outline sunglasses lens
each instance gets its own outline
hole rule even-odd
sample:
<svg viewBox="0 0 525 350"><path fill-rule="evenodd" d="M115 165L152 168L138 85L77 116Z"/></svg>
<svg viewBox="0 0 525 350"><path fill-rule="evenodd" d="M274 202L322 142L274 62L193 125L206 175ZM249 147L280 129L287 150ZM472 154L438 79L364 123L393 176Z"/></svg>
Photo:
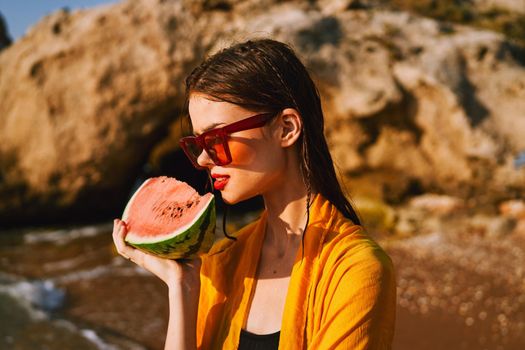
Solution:
<svg viewBox="0 0 525 350"><path fill-rule="evenodd" d="M187 148L192 157L192 158L196 160L202 152L204 150L197 144L193 143L189 143L188 145L187 143Z"/></svg>
<svg viewBox="0 0 525 350"><path fill-rule="evenodd" d="M215 164L220 165L224 165L229 163L229 161L225 147L227 147L226 142L223 136L219 135L211 135L206 137L205 137L204 141L206 148L207 153Z"/></svg>
<svg viewBox="0 0 525 350"><path fill-rule="evenodd" d="M200 167L197 162L197 159L202 152L203 149L194 141L188 138L182 140L181 145L183 148L185 152L194 165L198 168L200 168Z"/></svg>

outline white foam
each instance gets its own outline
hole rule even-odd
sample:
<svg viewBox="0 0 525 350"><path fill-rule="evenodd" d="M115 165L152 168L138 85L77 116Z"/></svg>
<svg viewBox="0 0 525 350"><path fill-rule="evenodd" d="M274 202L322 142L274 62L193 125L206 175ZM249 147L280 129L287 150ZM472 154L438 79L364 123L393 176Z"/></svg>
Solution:
<svg viewBox="0 0 525 350"><path fill-rule="evenodd" d="M41 280L33 281L19 280L15 282L0 285L0 292L8 295L17 301L28 313L32 320L42 320L48 318L48 312L55 310L62 306L64 301L65 293L62 289L57 288L51 280Z"/></svg>
<svg viewBox="0 0 525 350"><path fill-rule="evenodd" d="M54 281L50 280L42 280L28 281L16 276L0 272L0 293L6 294L25 310L32 321L50 323L59 332L66 330L79 335L85 338L96 346L100 350L120 350L119 346L110 344L100 337L94 330L85 328L80 328L69 320L55 318L50 316L49 312L54 310L63 305L65 293L62 289L56 287ZM120 339L126 344L126 349L135 350L143 350L146 348L128 339ZM100 269L84 270L84 275L76 276L80 279L85 278L86 274L93 276L99 275L105 272ZM128 272L136 274L136 270L131 267Z"/></svg>
<svg viewBox="0 0 525 350"><path fill-rule="evenodd" d="M118 260L114 260L113 264L108 266L98 266L90 269L80 270L52 278L54 282L62 284L63 283L67 284L81 280L83 281L95 279L106 275L117 276L125 276L148 275L152 274L140 267L134 264L129 266L123 266L122 262L126 260L117 257Z"/></svg>
<svg viewBox="0 0 525 350"><path fill-rule="evenodd" d="M116 346L108 344L101 339L96 333L96 332L90 329L83 329L79 331L83 336L94 344L101 350L119 350Z"/></svg>
<svg viewBox="0 0 525 350"><path fill-rule="evenodd" d="M42 264L41 266L44 271L49 272L63 271L72 270L83 263L83 262L88 261L90 257L94 253L87 253L70 259L66 259L57 261L49 262Z"/></svg>
<svg viewBox="0 0 525 350"><path fill-rule="evenodd" d="M29 244L43 243L50 242L59 245L63 245L80 238L92 237L112 231L112 223L103 223L105 224L91 225L78 228L54 230L39 232L31 232L24 235L24 243Z"/></svg>

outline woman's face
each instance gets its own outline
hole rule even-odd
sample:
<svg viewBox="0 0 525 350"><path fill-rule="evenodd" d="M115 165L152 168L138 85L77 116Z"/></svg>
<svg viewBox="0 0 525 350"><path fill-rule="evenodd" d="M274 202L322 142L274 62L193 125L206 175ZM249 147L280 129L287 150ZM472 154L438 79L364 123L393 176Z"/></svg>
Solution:
<svg viewBox="0 0 525 350"><path fill-rule="evenodd" d="M200 165L209 169L214 181L214 187L221 191L223 200L231 205L261 194L276 188L284 180L286 164L284 150L280 143L278 126L274 119L264 126L259 128L232 133L228 141L232 159L232 163L222 166L215 165L204 150L197 160ZM205 95L196 93L191 95L189 101L189 111L194 133L197 135L212 129L225 126L232 123L252 116L258 113L230 103L214 101Z"/></svg>

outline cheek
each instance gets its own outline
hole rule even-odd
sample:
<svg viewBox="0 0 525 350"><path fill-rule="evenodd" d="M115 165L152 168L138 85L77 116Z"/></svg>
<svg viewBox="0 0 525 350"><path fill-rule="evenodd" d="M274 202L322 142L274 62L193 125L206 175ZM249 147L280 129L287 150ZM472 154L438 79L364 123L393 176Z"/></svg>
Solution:
<svg viewBox="0 0 525 350"><path fill-rule="evenodd" d="M280 163L277 155L279 151L270 148L271 145L266 142L245 139L237 141L231 140L229 146L232 158L232 162L230 165L232 169L230 181L222 193L223 200L229 204L234 204L248 199L261 194L273 187L276 180L276 176Z"/></svg>

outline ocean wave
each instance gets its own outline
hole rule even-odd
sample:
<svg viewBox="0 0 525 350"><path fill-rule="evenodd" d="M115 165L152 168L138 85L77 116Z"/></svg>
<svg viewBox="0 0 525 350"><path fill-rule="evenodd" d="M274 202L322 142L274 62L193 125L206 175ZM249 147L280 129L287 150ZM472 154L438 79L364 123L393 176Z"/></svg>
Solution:
<svg viewBox="0 0 525 350"><path fill-rule="evenodd" d="M35 231L24 234L24 243L28 244L47 243L53 243L59 245L65 245L77 239L82 238L93 237L102 234L106 234L112 231L113 225L112 223L102 223L104 224L91 225L77 228L42 231Z"/></svg>
<svg viewBox="0 0 525 350"><path fill-rule="evenodd" d="M11 320L9 329L4 330L8 332L4 339L0 339L0 348L17 344L17 338L24 338L28 335L23 332L28 329L38 329L46 334L34 334L30 335L36 339L43 337L52 342L45 344L53 346L52 339L57 339L57 348L64 345L60 339L66 334L71 334L67 339L68 345L80 350L86 348L86 344L93 344L98 350L118 350L122 349L139 350L145 350L143 346L128 339L117 337L116 344L112 344L111 336L109 340L92 329L80 326L68 320L59 318L54 312L64 305L65 291L57 287L55 281L49 279L41 280L26 280L17 276L0 272L0 318L6 317L15 318ZM27 348L22 341L16 348L32 350L32 347ZM101 272L97 270L90 272L95 275ZM4 315L1 310L11 310ZM47 326L35 327L31 325L43 325Z"/></svg>
<svg viewBox="0 0 525 350"><path fill-rule="evenodd" d="M55 286L54 282L47 280L37 280L33 281L21 280L12 281L11 283L5 283L6 276L3 276L4 283L0 284L0 292L8 295L17 301L20 305L24 307L30 316L34 319L43 319L47 318L47 314L60 308L63 304L65 297L65 291Z"/></svg>
<svg viewBox="0 0 525 350"><path fill-rule="evenodd" d="M128 264L122 257L115 257L113 260L111 265L98 266L93 268L76 271L52 278L53 281L58 284L66 284L81 280L83 281L90 280L108 275L115 276L128 276L147 275L151 275L151 273L144 269L136 265Z"/></svg>

